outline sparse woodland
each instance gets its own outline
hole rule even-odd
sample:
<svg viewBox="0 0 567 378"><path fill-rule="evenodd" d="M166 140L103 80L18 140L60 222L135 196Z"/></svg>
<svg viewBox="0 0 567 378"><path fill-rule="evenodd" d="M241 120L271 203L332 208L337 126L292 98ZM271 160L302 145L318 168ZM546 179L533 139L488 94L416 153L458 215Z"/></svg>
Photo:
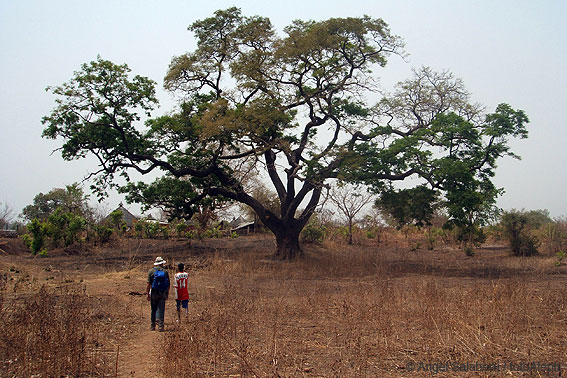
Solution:
<svg viewBox="0 0 567 378"><path fill-rule="evenodd" d="M229 8L190 25L198 47L172 59L164 80L165 88L180 98L178 106L165 115L156 116L155 82L101 57L82 65L68 82L47 89L55 96L56 106L43 120L43 136L62 142L59 151L67 161L94 155L100 166L88 176L93 194L103 200L111 187L126 195L127 202L143 204L144 210L160 208L168 221L126 218L122 209L101 215L87 205L89 196L78 183L37 195L21 216L27 225L18 228L17 238L0 238L0 377L71 377L261 377L560 376L559 364L567 365L567 259L567 219L552 219L546 210L501 210L494 205L502 190L492 183L498 158L517 157L509 146L512 138L526 138L528 119L524 112L503 103L491 111L471 101L463 82L451 74L422 67L390 93L378 89L379 70L390 60L405 56L404 43L383 20L366 17L294 22L279 32L266 17L242 15L238 8ZM189 318L175 323L175 300L166 305L166 333L149 331L149 307L144 294L148 270L157 255L166 258L171 275L180 261L189 271ZM245 233L226 219L231 209L249 216ZM11 225L15 215L6 203L0 206L0 226ZM131 182L131 173L159 173L154 182ZM411 177L414 187L396 185ZM480 364L484 370L471 370L468 364Z"/></svg>

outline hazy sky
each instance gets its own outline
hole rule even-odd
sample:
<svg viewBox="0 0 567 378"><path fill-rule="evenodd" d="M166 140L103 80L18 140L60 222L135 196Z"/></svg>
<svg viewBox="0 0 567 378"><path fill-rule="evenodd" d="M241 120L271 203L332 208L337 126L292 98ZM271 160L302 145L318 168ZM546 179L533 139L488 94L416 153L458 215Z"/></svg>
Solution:
<svg viewBox="0 0 567 378"><path fill-rule="evenodd" d="M402 1L398 0L300 1L163 1L0 0L0 200L18 213L39 193L79 181L97 165L93 160L64 162L58 153L50 154L62 142L41 139L41 118L54 107L54 96L44 91L47 86L59 85L68 80L81 64L96 59L97 55L117 63L127 63L134 73L149 77L159 83L161 107L156 114L168 112L174 104L172 98L161 89L163 78L172 57L193 49L196 41L186 27L196 20L211 16L214 11L236 5L248 16L257 15L269 17L279 31L295 19L322 20L326 18L367 15L386 20L393 33L404 38L409 56L406 62L393 56L386 69L376 71L386 89L409 76L412 67L429 66L436 70L448 69L464 81L474 101L482 103L491 111L502 101L526 112L530 119L528 140L512 141L513 150L523 157L520 161L508 158L500 160L495 183L507 191L498 202L503 209L548 209L554 217L567 215L566 191L567 187L567 133L563 113L567 106L566 80L567 44L567 28L564 19L567 14L567 2L562 0ZM115 207L122 199L114 194L107 202L109 208Z"/></svg>

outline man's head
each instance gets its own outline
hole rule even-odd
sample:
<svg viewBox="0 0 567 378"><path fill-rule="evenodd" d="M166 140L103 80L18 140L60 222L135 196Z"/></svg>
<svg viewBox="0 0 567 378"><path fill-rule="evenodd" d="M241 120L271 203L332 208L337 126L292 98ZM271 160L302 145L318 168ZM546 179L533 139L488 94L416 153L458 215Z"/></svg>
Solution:
<svg viewBox="0 0 567 378"><path fill-rule="evenodd" d="M183 272L184 270L184 265L183 263L179 263L178 266L178 270L179 272Z"/></svg>
<svg viewBox="0 0 567 378"><path fill-rule="evenodd" d="M162 259L164 258L157 256L159 257L156 257L154 264L154 266L162 266L162 267L164 266L166 262L166 260Z"/></svg>

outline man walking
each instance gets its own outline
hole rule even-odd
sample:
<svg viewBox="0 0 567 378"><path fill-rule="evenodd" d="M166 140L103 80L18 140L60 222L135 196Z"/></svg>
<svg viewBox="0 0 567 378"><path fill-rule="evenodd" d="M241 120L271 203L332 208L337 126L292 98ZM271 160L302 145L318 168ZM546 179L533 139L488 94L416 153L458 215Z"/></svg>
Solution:
<svg viewBox="0 0 567 378"><path fill-rule="evenodd" d="M154 263L154 267L149 271L148 276L146 293L148 302L150 300L151 308L151 326L150 330L154 331L156 327L156 319L157 321L160 333L164 331L164 319L165 303L168 298L170 284L168 272L165 269L165 265L166 261L161 257L157 257Z"/></svg>

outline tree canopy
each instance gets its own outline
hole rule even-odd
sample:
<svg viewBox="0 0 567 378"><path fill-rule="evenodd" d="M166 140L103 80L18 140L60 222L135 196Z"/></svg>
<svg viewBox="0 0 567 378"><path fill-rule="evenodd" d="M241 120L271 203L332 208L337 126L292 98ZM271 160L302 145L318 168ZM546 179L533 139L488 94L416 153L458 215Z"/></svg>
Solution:
<svg viewBox="0 0 567 378"><path fill-rule="evenodd" d="M62 188L54 188L46 194L40 193L35 196L32 204L26 206L22 211L22 216L29 221L31 221L36 218L40 220L46 220L59 209L65 213L69 213L86 218L89 218L92 214L92 210L88 204L88 195L85 194L79 183L75 183Z"/></svg>
<svg viewBox="0 0 567 378"><path fill-rule="evenodd" d="M196 50L173 58L164 80L164 87L182 98L179 107L167 115L149 119L143 128L139 119L157 106L154 81L138 76L130 78L128 67L99 59L82 66L69 82L50 89L57 97L56 108L43 119L45 137L63 139L62 157L69 160L92 154L98 158L100 169L93 173L95 190L103 196L108 186L116 186L115 174L129 178L131 170L144 174L157 170L165 171L168 178L161 178L147 187L131 184L122 190L156 194L145 198L150 202L161 203L172 190L177 193L174 207L178 216L190 215L204 198L221 198L249 205L276 237L277 254L284 258L293 258L300 250L298 236L317 206L327 180L339 179L367 184L379 192L390 183L418 176L432 189L447 194L489 188L498 156L513 155L508 144L509 137L527 137L525 114L505 104L499 105L494 113L486 114L481 106L472 104L462 82L447 72L437 73L428 68L416 69L413 77L399 84L395 92L386 95L374 106L367 99L377 93L377 70L385 66L390 55L405 55L403 41L391 33L385 21L366 16L354 18L333 18L322 21L295 21L278 34L266 17L244 17L237 8L215 11L214 16L193 23L189 28L198 40ZM264 171L278 194L279 208L274 212L251 194L248 185L251 176L257 176Z"/></svg>

